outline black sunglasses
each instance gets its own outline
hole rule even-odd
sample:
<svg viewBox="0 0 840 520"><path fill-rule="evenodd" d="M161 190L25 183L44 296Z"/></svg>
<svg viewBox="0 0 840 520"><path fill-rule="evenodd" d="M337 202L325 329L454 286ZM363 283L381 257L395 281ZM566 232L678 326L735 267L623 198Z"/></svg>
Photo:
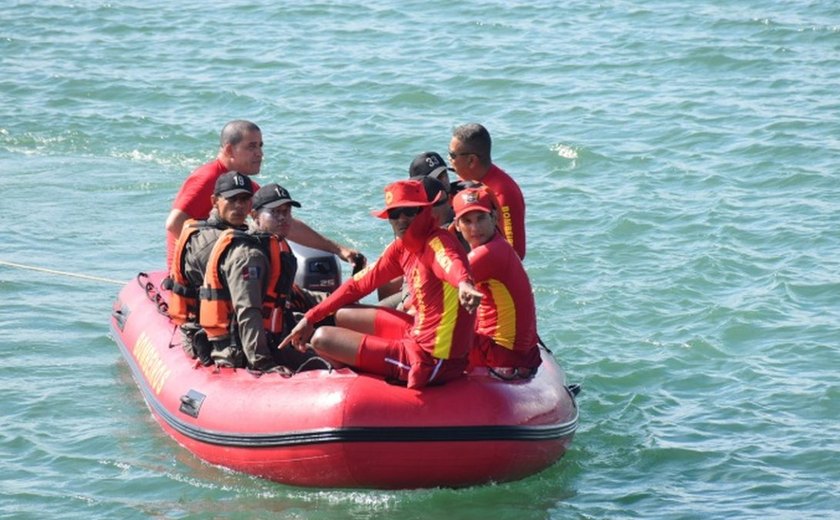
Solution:
<svg viewBox="0 0 840 520"><path fill-rule="evenodd" d="M478 154L471 152L454 152L450 150L449 152L448 150L448 155L450 159L454 159L459 156L474 155L478 155Z"/></svg>
<svg viewBox="0 0 840 520"><path fill-rule="evenodd" d="M419 213L420 208L416 207L397 207L399 208L394 208L388 211L387 215L390 220L396 220L404 216L411 218L415 216Z"/></svg>

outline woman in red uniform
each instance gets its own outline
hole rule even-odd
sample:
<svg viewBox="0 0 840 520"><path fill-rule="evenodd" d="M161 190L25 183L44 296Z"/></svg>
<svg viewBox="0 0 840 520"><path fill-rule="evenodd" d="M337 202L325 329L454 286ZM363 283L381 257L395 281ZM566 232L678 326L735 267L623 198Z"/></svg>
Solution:
<svg viewBox="0 0 840 520"><path fill-rule="evenodd" d="M373 214L389 220L396 237L377 261L347 281L328 298L308 312L278 348L291 344L300 350L306 349L311 336L311 345L318 354L335 361L406 383L410 389L447 382L464 374L473 337L474 319L473 313L483 295L473 285L464 249L452 235L437 226L432 216L433 201L428 201L422 182L408 180L393 183L385 187L385 209ZM383 308L347 308L336 314L336 326L321 326L313 333L313 325L398 276L405 276L414 304L414 315Z"/></svg>

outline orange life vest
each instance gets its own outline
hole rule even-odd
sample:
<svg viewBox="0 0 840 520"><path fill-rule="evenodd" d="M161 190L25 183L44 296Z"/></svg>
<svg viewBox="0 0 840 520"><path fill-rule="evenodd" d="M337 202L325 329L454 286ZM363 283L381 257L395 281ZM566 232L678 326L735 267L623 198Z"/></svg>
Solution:
<svg viewBox="0 0 840 520"><path fill-rule="evenodd" d="M269 259L270 269L266 292L263 297L262 311L264 328L268 332L279 334L283 332L285 322L284 318L285 304L291 289L296 269L296 260L287 242L269 234L250 234L230 229L223 232L215 243L206 267L204 283L199 292L200 304L199 309L199 321L211 341L218 341L230 336L235 329L234 311L229 290L223 283L220 270L222 261L230 247L239 241L250 241L262 249Z"/></svg>
<svg viewBox="0 0 840 520"><path fill-rule="evenodd" d="M198 318L198 296L199 288L193 285L186 276L186 246L197 233L204 229L212 227L219 227L204 221L189 219L184 223L182 231L176 243L171 270L169 276L171 283L171 293L168 310L170 319L179 326L189 322L195 322Z"/></svg>

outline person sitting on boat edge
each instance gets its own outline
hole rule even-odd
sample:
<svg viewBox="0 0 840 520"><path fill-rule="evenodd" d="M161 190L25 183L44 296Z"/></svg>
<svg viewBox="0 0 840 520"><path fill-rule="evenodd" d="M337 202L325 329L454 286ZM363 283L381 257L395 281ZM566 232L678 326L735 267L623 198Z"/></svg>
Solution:
<svg viewBox="0 0 840 520"><path fill-rule="evenodd" d="M220 135L220 143L216 158L193 171L187 178L179 189L166 220L165 227L167 234L167 270L171 269L176 243L187 220L203 220L208 218L212 208L211 197L215 183L222 174L235 171L249 177L260 173L263 156L263 143L261 130L255 123L245 120L234 120L225 124ZM365 265L366 259L361 252L328 239L303 222L293 218L288 238L303 245L335 254L344 260L360 268ZM260 186L252 180L254 192Z"/></svg>
<svg viewBox="0 0 840 520"><path fill-rule="evenodd" d="M306 349L311 337L311 346L320 356L405 384L412 389L448 382L462 376L467 365L474 324L474 311L483 295L474 287L464 249L451 234L441 229L432 216L432 205L419 181L403 180L385 186L385 209L373 213L377 218L388 218L396 237L377 261L348 280L325 300L307 312L280 346L292 345L300 350ZM378 307L341 309L400 275L406 276L416 307L416 315ZM335 313L336 326L321 326L313 333L313 324Z"/></svg>
<svg viewBox="0 0 840 520"><path fill-rule="evenodd" d="M180 328L183 348L190 357L197 358L206 365L211 363L210 353L211 349L204 332L198 324L199 314L199 289L203 284L207 263L215 243L224 230L231 228L247 232L246 219L251 209L251 202L254 189L253 184L247 177L237 172L229 172L222 175L215 181L213 192L210 197L212 208L209 218L205 221L188 220L184 225L175 247L168 285L171 290L168 309L170 318Z"/></svg>
<svg viewBox="0 0 840 520"><path fill-rule="evenodd" d="M528 276L516 251L502 236L497 227L497 207L492 192L483 186L478 188L467 188L453 196L456 226L471 248L468 257L476 286L484 295L478 308L475 326L476 333L470 356L470 369L477 366L487 366L496 374L505 379L528 378L533 376L541 362L536 329L536 313L533 292Z"/></svg>
<svg viewBox="0 0 840 520"><path fill-rule="evenodd" d="M492 162L491 151L492 141L488 130L478 122L457 126L453 131L448 154L451 165L460 179L481 182L491 189L499 202L501 211L498 218L502 235L514 248L520 258L524 260L526 251L525 206L524 196L519 186L511 176Z"/></svg>
<svg viewBox="0 0 840 520"><path fill-rule="evenodd" d="M455 195L460 192L467 189L479 189L488 196L488 199L496 215L501 214L501 206L495 194L489 187L478 181L472 181L461 180L451 183L450 203L453 205L453 220L447 228L451 232L455 235L468 253L472 249L469 243L463 236L456 224L454 217L454 205ZM500 234L504 234L497 216L496 220L496 227Z"/></svg>

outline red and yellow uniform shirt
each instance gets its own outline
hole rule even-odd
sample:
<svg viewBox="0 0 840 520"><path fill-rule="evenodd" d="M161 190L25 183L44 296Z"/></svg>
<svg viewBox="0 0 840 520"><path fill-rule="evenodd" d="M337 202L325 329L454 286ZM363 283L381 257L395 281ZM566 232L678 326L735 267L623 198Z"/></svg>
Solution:
<svg viewBox="0 0 840 520"><path fill-rule="evenodd" d="M525 201L520 188L513 178L493 163L486 174L482 177L481 182L490 188L497 198L499 205L498 226L504 237L513 247L520 259L524 259L526 251L525 210Z"/></svg>
<svg viewBox="0 0 840 520"><path fill-rule="evenodd" d="M437 359L455 359L467 357L472 342L474 317L461 307L458 297L458 285L463 281L471 279L465 252L461 246L451 234L438 228L429 233L416 253L408 250L403 240L397 239L389 245L378 260L346 282L329 297L320 304L306 313L306 318L312 323L318 322L347 304L353 303L385 283L401 275L405 276L415 312L413 325L410 331L411 337L422 350Z"/></svg>
<svg viewBox="0 0 840 520"><path fill-rule="evenodd" d="M490 241L473 249L468 256L476 287L484 294L477 311L476 332L479 339L484 338L491 340L492 344L484 343L484 362L476 362L478 351L472 358L472 364L485 364L492 367L523 367L532 368L539 365L540 359L537 343L535 303L531 285L520 259L510 245L497 233Z"/></svg>

